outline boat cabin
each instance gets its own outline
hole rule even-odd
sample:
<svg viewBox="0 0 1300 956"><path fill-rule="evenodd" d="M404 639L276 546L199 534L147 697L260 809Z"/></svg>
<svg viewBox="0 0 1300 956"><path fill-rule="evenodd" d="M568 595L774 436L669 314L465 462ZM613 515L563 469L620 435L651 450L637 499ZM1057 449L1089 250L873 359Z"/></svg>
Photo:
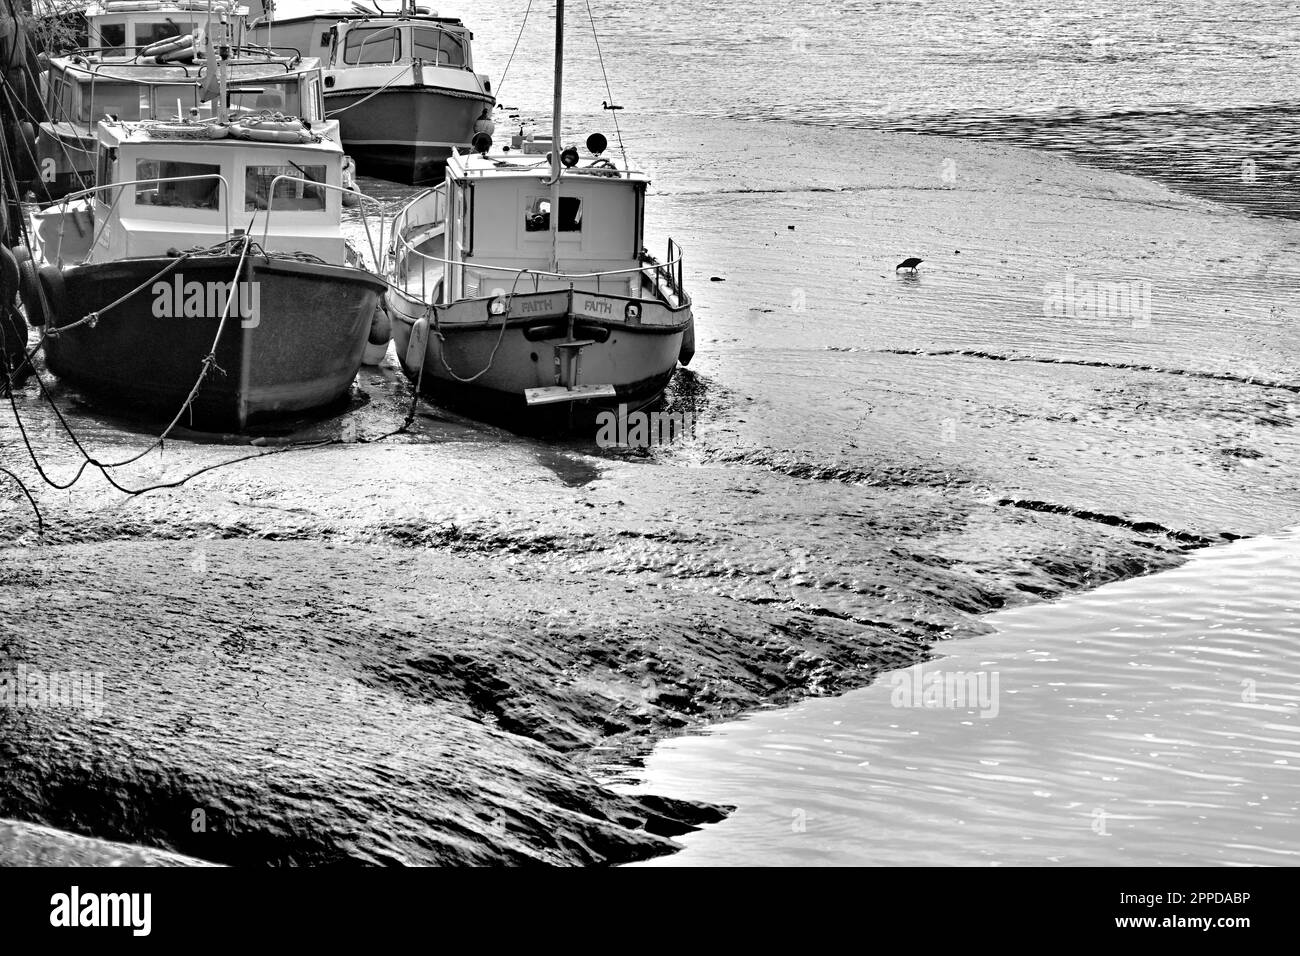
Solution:
<svg viewBox="0 0 1300 956"><path fill-rule="evenodd" d="M428 65L473 70L471 43L473 35L459 19L426 15L357 17L354 11L349 14L322 13L289 19L254 20L250 32L253 42L279 50L293 49L305 56L318 56L333 69L415 62Z"/></svg>
<svg viewBox="0 0 1300 956"><path fill-rule="evenodd" d="M103 0L89 6L85 12L88 25L89 47L106 55L130 57L149 45L180 35L191 34L208 23L208 5L206 0L180 0L173 2L158 0ZM218 0L211 5L214 18L222 13L231 14L232 42L237 45L242 41L243 23L248 13L247 7L224 4Z"/></svg>
<svg viewBox="0 0 1300 956"><path fill-rule="evenodd" d="M42 77L43 95L50 122L41 123L37 139L39 177L50 199L94 185L97 121L109 118L125 121L157 119L186 119L193 109L199 119L213 118L215 103L200 100L199 88L206 75L206 65L154 65L122 60L108 61L76 55L52 59ZM232 114L270 112L303 117L324 135L338 140L337 121L323 122L322 80L317 60L260 57L228 61L227 101Z"/></svg>
<svg viewBox="0 0 1300 956"><path fill-rule="evenodd" d="M174 124L100 122L96 178L99 187L121 184L117 188L97 189L93 201L70 208L52 206L39 227L47 261L70 263L168 255L169 250L209 246L247 231L270 252L311 254L333 264L347 261L347 250L340 229L343 150L335 140L294 144L176 134Z"/></svg>
<svg viewBox="0 0 1300 956"><path fill-rule="evenodd" d="M199 100L199 86L207 74L203 61L190 65L173 64L159 65L95 59L77 56L53 58L42 80L47 114L59 121L83 125L92 130L95 123L111 115L119 121L186 116L191 108L198 108L203 119L213 116L213 103ZM228 61L228 100L231 108L256 112L266 109L315 121L322 119L321 81L317 63L281 57Z"/></svg>
<svg viewBox="0 0 1300 956"><path fill-rule="evenodd" d="M645 193L649 177L602 158L590 157L563 171L558 214L559 269L554 269L555 240L551 230L551 168L547 156L509 152L453 156L448 164L445 189L448 230L445 302L524 290L574 289L638 297L642 295L642 276L635 271L641 266ZM567 273L566 279L523 277L515 287L515 269ZM591 275L622 271L618 276Z"/></svg>

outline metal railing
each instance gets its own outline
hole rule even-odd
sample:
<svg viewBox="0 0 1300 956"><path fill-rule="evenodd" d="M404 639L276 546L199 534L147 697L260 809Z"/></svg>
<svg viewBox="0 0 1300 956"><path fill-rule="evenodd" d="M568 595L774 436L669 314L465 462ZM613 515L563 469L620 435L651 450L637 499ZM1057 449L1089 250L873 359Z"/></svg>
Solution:
<svg viewBox="0 0 1300 956"><path fill-rule="evenodd" d="M683 271L684 249L674 240L669 237L665 264L657 264L657 265L673 293L680 299L684 297L683 282Z"/></svg>
<svg viewBox="0 0 1300 956"><path fill-rule="evenodd" d="M341 186L312 180L287 174L279 174L272 179L268 190L266 215L261 246L265 252L272 213L275 211L275 186L282 181L290 181L303 183L307 185L354 195L364 202L372 203L379 207L379 245L376 246L370 227L368 218L363 207L361 216L370 248L372 260L376 269L382 269L382 261L376 250L384 248L383 240L385 228L385 219L383 203L356 190ZM281 210L287 212L292 210Z"/></svg>
<svg viewBox="0 0 1300 956"><path fill-rule="evenodd" d="M638 274L644 279L650 278L663 279L678 298L682 298L681 283L683 263L681 247L670 241L668 260L663 263L656 262L632 268L586 273L565 273L473 263L433 256L416 249L398 230L398 219L392 225L394 238L400 242L408 257L412 254L424 260L460 267L460 282L464 284L466 270L501 273L518 278L527 275L533 278L533 292L540 291L540 282L544 279L552 279L560 281L596 280L596 292L602 292L601 279L617 276L628 278ZM395 269L397 260L395 252L390 257Z"/></svg>

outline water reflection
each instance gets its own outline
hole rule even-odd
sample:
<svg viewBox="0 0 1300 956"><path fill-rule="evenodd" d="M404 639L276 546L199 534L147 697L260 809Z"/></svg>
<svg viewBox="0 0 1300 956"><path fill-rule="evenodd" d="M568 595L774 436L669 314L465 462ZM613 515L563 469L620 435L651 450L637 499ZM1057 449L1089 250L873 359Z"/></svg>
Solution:
<svg viewBox="0 0 1300 956"><path fill-rule="evenodd" d="M647 762L644 788L736 804L740 810L727 822L683 838L685 852L650 865L763 864L969 865L1028 864L1125 865L1296 864L1300 853L1300 528L1278 536L1251 540L1200 553L1181 569L1110 585L1063 601L990 616L999 633L944 647L936 660L884 677L864 690L721 726L708 736L666 741Z"/></svg>

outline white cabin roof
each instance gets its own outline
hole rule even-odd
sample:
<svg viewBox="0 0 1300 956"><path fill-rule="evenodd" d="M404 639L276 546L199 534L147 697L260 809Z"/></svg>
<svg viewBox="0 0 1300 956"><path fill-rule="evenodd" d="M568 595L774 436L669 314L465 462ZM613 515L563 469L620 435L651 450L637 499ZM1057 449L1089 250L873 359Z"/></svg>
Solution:
<svg viewBox="0 0 1300 956"><path fill-rule="evenodd" d="M115 147L124 145L191 146L197 150L226 149L242 148L247 149L270 148L312 153L341 154L343 150L339 143L322 135L319 142L285 143L229 137L211 139L188 135L180 135L170 132L168 128L177 126L174 121L103 121L99 123L100 139L106 146Z"/></svg>
<svg viewBox="0 0 1300 956"><path fill-rule="evenodd" d="M530 153L523 150L503 146L491 149L486 156L476 152L461 152L449 158L447 174L458 179L501 178L536 178L540 175L550 179L551 163L546 153ZM650 176L607 153L597 157L583 149L579 149L580 160L576 166L564 169L562 178L605 179L621 182L650 182Z"/></svg>

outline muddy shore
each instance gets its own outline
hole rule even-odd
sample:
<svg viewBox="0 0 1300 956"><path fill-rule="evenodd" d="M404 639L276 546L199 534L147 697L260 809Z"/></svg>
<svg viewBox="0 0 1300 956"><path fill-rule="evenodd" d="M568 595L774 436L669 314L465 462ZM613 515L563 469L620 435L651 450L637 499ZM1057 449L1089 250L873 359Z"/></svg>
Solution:
<svg viewBox="0 0 1300 956"><path fill-rule="evenodd" d="M8 484L0 492L0 668L104 674L102 713L63 707L0 707L0 816L215 863L616 863L671 852L673 835L720 818L722 807L618 794L597 782L607 765L633 759L659 737L754 709L862 686L884 670L921 660L936 642L980 634L980 614L1179 564L1192 548L1285 527L1300 518L1296 314L1276 314L1300 268L1300 226L1232 212L1142 181L1019 150L890 134L809 131L808 155L822 156L792 189L780 162L792 144L763 125L714 123L691 134L716 153L743 127L746 145L705 183L676 175L684 157L663 136L649 152L664 181L654 215L692 250L700 355L669 398L697 422L690 441L645 453L598 450L592 442L537 443L426 407L409 433L373 444L403 418L410 392L392 367L364 372L349 413L258 445L178 441L116 475L131 488L292 440L335 438L338 443L211 471L178 489L129 498L92 475L67 492L42 487L8 411L0 425L0 458L34 487L46 525L42 541L25 498ZM1155 276L1149 321L1100 328L1045 315L1043 290L1067 275L1132 276ZM87 447L121 459L149 441L88 401L55 387ZM74 855L99 863L115 849L12 824L0 829L0 862ZM31 384L16 400L44 466L65 482L80 462ZM891 273L892 263L920 249L931 262L912 280Z"/></svg>

